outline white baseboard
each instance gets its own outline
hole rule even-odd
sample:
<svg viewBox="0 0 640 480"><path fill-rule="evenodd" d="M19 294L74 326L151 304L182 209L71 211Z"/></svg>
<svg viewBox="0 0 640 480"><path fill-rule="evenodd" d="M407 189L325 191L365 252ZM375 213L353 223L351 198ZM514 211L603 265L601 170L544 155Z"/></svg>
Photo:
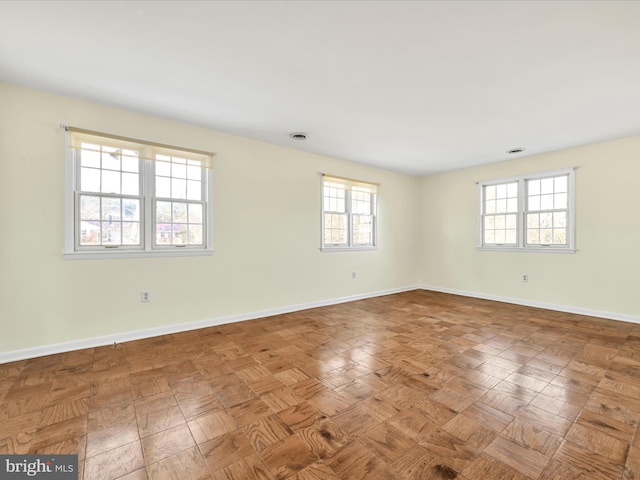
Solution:
<svg viewBox="0 0 640 480"><path fill-rule="evenodd" d="M470 297L489 300L520 305L551 310L582 315L640 324L640 316L611 312L601 311L572 306L546 303L517 298L474 292L460 290L427 285L420 285L421 289Z"/></svg>
<svg viewBox="0 0 640 480"><path fill-rule="evenodd" d="M495 301L564 312L628 322L640 324L640 316L586 309L572 306L545 303L516 298L446 288L429 285L415 285L399 288L323 300L288 306L238 314L218 317L198 321L102 336L5 352L0 352L0 364L15 361L42 356L107 345L180 332L283 314L314 308L332 305L419 289L427 290Z"/></svg>
<svg viewBox="0 0 640 480"><path fill-rule="evenodd" d="M0 364L25 359L108 345L146 338L232 323L288 313L314 308L332 305L419 289L418 285L330 299L276 308L219 317L186 323L170 325L142 330L132 331L97 337L4 352L0 352Z"/></svg>

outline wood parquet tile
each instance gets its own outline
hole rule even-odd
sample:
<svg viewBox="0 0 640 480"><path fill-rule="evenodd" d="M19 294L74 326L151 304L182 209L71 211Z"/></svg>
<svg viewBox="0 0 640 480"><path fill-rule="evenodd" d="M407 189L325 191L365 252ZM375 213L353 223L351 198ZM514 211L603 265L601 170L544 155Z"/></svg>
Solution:
<svg viewBox="0 0 640 480"><path fill-rule="evenodd" d="M0 365L0 453L78 453L81 480L279 480L409 480L413 479L460 480L640 480L640 326L632 324L424 291L414 291L259 319Z"/></svg>

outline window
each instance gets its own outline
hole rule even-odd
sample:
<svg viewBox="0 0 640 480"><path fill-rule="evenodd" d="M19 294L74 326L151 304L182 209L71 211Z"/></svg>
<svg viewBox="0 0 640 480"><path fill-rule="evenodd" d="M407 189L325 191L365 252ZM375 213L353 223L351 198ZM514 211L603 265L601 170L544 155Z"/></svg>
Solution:
<svg viewBox="0 0 640 480"><path fill-rule="evenodd" d="M479 247L484 249L571 252L575 251L574 218L574 169L568 169L503 179L479 182L480 209L479 232Z"/></svg>
<svg viewBox="0 0 640 480"><path fill-rule="evenodd" d="M371 249L377 247L377 184L369 183L327 175L323 175L322 180L323 201L322 222L322 250Z"/></svg>
<svg viewBox="0 0 640 480"><path fill-rule="evenodd" d="M162 145L67 127L69 148L67 175L68 194L67 199L67 228L66 253L69 258L113 256L167 255L186 255L201 254L211 251L211 159L213 154Z"/></svg>

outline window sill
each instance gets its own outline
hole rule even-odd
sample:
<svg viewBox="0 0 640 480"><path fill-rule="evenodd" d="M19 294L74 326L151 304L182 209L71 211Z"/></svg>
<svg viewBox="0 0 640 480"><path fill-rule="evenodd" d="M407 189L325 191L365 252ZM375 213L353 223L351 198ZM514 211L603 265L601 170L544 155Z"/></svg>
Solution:
<svg viewBox="0 0 640 480"><path fill-rule="evenodd" d="M360 246L356 247L320 247L321 252L343 252L364 251L375 251L379 250L379 246Z"/></svg>
<svg viewBox="0 0 640 480"><path fill-rule="evenodd" d="M574 248L568 248L546 247L499 247L477 246L477 251L504 252L532 253L566 254L574 254L578 251Z"/></svg>
<svg viewBox="0 0 640 480"><path fill-rule="evenodd" d="M207 249L181 249L177 248L175 249L146 251L134 250L127 250L103 252L99 251L73 252L64 252L63 256L65 260L86 260L109 259L149 258L174 257L182 257L209 256L213 255L213 250Z"/></svg>

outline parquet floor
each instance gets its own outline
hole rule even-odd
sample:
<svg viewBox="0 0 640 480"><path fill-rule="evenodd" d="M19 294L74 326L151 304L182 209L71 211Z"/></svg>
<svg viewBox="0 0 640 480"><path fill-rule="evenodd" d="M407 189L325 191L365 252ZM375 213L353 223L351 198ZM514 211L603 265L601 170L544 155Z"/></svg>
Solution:
<svg viewBox="0 0 640 480"><path fill-rule="evenodd" d="M560 313L424 291L414 291L285 315L0 365L0 453L78 453L81 479L267 480L288 478L301 480L480 479L521 480L640 479L640 439L637 433L640 410L640 325Z"/></svg>

